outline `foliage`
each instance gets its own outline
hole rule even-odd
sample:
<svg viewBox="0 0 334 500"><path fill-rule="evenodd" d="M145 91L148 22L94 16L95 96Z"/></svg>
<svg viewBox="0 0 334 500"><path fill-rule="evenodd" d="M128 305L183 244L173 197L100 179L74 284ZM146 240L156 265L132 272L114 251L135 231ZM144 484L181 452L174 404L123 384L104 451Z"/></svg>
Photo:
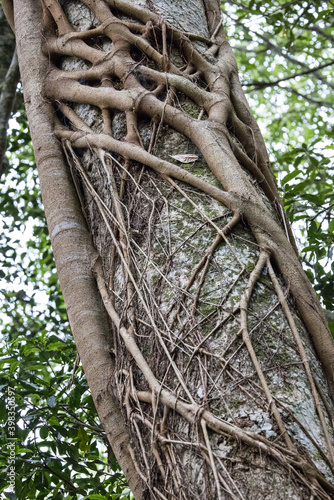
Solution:
<svg viewBox="0 0 334 500"><path fill-rule="evenodd" d="M333 28L334 12L331 3L319 0L314 2L250 1L239 2L233 0L224 4L226 27L237 58L243 82L253 110L262 129L271 154L272 162L287 212L292 223L301 249L301 255L308 275L328 311L334 308L333 248L334 236L333 189L334 179L333 160L334 152L333 139L334 135L333 118L334 99L333 95L334 33Z"/></svg>
<svg viewBox="0 0 334 500"><path fill-rule="evenodd" d="M81 367L77 370L69 387L76 354L69 328L64 304L59 288L40 198L35 166L24 111L18 110L9 137L8 157L12 167L2 185L0 204L3 226L0 237L1 251L1 301L3 305L0 320L3 334L0 355L1 372L0 387L5 396L1 399L0 418L4 424L7 419L6 403L8 386L16 392L16 468L17 476L16 493L19 498L77 499L129 498L124 481L110 449L107 460L103 436ZM311 3L248 0L241 3L231 1L224 3L226 27L237 57L244 84L247 89L251 105L263 129L286 208L300 244L307 273L327 308L334 310L333 254L334 225L333 208L333 120L332 116L334 83L331 73L334 56L333 10L331 5L319 0ZM0 463L4 471L8 465L7 431L2 427ZM0 492L9 491L5 473L0 484Z"/></svg>

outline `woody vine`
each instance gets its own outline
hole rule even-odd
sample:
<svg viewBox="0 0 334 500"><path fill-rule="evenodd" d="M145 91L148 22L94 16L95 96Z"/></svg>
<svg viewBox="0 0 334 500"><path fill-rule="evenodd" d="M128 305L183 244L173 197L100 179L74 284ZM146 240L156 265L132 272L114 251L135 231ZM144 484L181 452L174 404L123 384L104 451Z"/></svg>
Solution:
<svg viewBox="0 0 334 500"><path fill-rule="evenodd" d="M199 498L205 489L208 498L245 498L241 481L218 453L219 442L233 443L271 457L309 494L328 500L334 492L334 485L320 472L309 451L296 440L292 422L312 445L327 470L334 474L333 413L326 399L326 388L317 380L307 335L301 332L299 317L308 331L324 370L330 393L334 397L334 345L319 303L301 267L294 239L277 191L263 139L243 93L234 56L224 34L218 3L214 0L205 2L209 36L185 32L170 24L154 11L120 0L81 0L91 16L90 28L74 30L67 9L55 0L43 0L43 51L48 60L42 98L53 106L53 130L61 145L85 220L93 236L95 249L89 262L111 325L110 355L115 365L109 383L124 413L131 435L129 451L137 475L152 498ZM289 333L284 341L296 356L305 375L326 445L320 446L293 412L278 398L270 362L261 358L255 334L277 310L282 310ZM273 437L261 435L223 416L224 397L234 399L233 390L269 416ZM222 256L234 262L234 275L215 303L209 284L216 279ZM173 269L187 245L195 245L200 234L208 246L202 254L195 250L190 267L175 279ZM272 302L263 315L254 321L251 300L261 286L270 291ZM189 145L185 154L165 153L161 138L166 129ZM172 215L186 219L191 212L192 230L176 239ZM188 475L184 485L184 470L193 455L197 460L197 483L204 482L204 490L198 491ZM234 248L235 237L247 242L256 264L249 266ZM235 285L239 285L238 300L232 301ZM241 365L246 365L249 375L245 376ZM87 108L94 118L87 119Z"/></svg>

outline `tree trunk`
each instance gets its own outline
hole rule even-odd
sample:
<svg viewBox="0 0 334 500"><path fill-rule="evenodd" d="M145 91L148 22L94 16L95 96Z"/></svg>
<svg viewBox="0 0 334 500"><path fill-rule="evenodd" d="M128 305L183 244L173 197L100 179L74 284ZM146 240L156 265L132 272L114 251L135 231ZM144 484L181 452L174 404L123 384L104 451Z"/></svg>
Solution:
<svg viewBox="0 0 334 500"><path fill-rule="evenodd" d="M17 56L15 49L15 38L6 20L2 7L0 6L0 49L1 53L0 64L0 177L6 170L8 166L8 162L4 155L5 155L7 143L6 139L8 123L13 106L19 75Z"/></svg>
<svg viewBox="0 0 334 500"><path fill-rule="evenodd" d="M334 351L333 342L316 297L301 268L293 238L280 201L261 134L248 107L238 77L236 63L222 28L217 0L135 0L14 0L14 22L25 98L51 239L72 330L97 410L112 447L137 500L150 498L185 499L278 499L331 498L334 494L333 408L332 404ZM10 13L11 2L5 1L6 11Z"/></svg>

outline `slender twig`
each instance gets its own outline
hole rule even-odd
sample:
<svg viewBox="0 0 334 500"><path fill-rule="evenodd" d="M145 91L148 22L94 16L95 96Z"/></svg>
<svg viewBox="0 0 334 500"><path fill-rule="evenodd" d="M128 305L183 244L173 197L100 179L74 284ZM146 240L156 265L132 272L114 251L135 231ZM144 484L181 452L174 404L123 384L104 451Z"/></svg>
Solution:
<svg viewBox="0 0 334 500"><path fill-rule="evenodd" d="M268 401L270 407L285 441L290 450L295 450L295 446L294 446L283 422L264 375L251 342L248 330L247 321L247 314L248 304L254 288L268 259L266 252L262 251L260 255L257 263L249 278L248 284L242 297L240 303L241 326L242 330L242 338L248 350Z"/></svg>

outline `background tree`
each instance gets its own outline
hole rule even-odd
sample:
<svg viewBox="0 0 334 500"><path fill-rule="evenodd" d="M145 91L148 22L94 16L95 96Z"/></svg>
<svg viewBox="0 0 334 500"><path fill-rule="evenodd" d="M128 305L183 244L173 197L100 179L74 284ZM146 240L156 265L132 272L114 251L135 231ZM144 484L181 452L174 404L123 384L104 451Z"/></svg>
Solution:
<svg viewBox="0 0 334 500"><path fill-rule="evenodd" d="M172 147L175 148L175 140L173 144L172 142ZM187 206L187 208L189 212L189 208ZM185 105L184 102L183 105ZM205 285L206 284L202 285L205 286ZM250 272L250 269L249 270Z"/></svg>
<svg viewBox="0 0 334 500"><path fill-rule="evenodd" d="M6 170L7 162L5 157L6 145L6 134L8 126L8 122L14 103L15 94L19 76L17 56L15 50L15 40L14 35L7 22L6 21L3 11L0 6L0 46L2 55L0 63L0 141L0 176Z"/></svg>

